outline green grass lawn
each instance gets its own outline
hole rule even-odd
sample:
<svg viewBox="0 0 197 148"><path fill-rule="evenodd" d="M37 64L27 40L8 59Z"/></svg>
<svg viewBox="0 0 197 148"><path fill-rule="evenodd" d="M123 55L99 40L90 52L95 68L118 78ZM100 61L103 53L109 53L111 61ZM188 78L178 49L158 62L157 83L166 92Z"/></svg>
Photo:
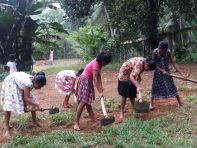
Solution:
<svg viewBox="0 0 197 148"><path fill-rule="evenodd" d="M121 124L108 127L102 127L96 132L85 133L82 131L81 133L73 130L63 130L66 126L73 122L75 111L74 107L70 112L62 112L58 114L50 115L44 114L38 118L45 118L45 120L49 122L51 128L56 127L61 127L61 130L56 130L52 132L40 132L34 136L29 137L29 136L22 134L25 130L30 130L28 126L31 120L30 114L17 117L11 121L11 125L15 127L18 132L15 133L10 143L4 144L3 147L11 147L38 148L60 148L64 147L73 148L78 147L91 148L95 147L98 148L102 147L106 148L110 147L115 148L154 148L158 147L165 148L196 148L197 144L197 118L196 120L197 114L194 104L189 104L183 107L179 108L178 107L176 112L170 113L166 116L162 116L155 118L147 120L143 120L137 119L132 116L128 118ZM108 101L106 104L108 106L108 110L112 110L117 108L117 102Z"/></svg>
<svg viewBox="0 0 197 148"><path fill-rule="evenodd" d="M152 148L156 147L177 148L187 148L189 147L194 148L197 146L197 142L196 133L197 129L196 122L192 119L197 115L196 113L191 117L192 109L188 108L180 108L177 114L172 113L166 116L153 119L145 121L131 117L125 120L124 124L108 127L103 127L100 132L88 133L81 133L73 131L56 131L52 133L45 133L32 137L24 136L20 134L16 134L12 139L10 144L6 144L5 146L10 147L41 148L46 148L69 147L103 147L126 148L145 148L149 147ZM69 117L74 115L63 116L62 114L58 115L52 119L52 123L61 123L66 124Z"/></svg>

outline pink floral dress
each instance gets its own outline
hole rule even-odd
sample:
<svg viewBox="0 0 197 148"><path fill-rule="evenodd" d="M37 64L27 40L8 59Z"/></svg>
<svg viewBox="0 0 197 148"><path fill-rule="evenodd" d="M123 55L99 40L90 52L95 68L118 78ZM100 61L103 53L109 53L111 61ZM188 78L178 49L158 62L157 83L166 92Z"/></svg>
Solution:
<svg viewBox="0 0 197 148"><path fill-rule="evenodd" d="M75 71L69 70L66 70L59 72L56 77L55 86L55 87L60 94L66 95L70 95L74 94L74 85L76 78L76 76Z"/></svg>
<svg viewBox="0 0 197 148"><path fill-rule="evenodd" d="M1 91L1 106L2 106L4 111L9 111L14 112L18 114L20 114L24 113L24 106L23 95L23 91L25 87L29 87L31 89L33 88L33 84L32 82L33 76L30 75L23 72L14 72L16 73L12 73L6 77L3 83ZM30 92L30 98L31 96L32 100L36 101L36 97L31 94Z"/></svg>

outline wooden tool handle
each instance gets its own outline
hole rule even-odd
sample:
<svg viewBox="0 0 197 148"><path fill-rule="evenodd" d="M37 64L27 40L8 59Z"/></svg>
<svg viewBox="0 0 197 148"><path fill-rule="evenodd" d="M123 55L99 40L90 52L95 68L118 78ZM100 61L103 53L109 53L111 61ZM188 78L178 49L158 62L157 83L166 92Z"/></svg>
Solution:
<svg viewBox="0 0 197 148"><path fill-rule="evenodd" d="M142 95L140 90L138 93L138 99L142 99Z"/></svg>
<svg viewBox="0 0 197 148"><path fill-rule="evenodd" d="M43 111L53 109L51 108L43 108Z"/></svg>
<svg viewBox="0 0 197 148"><path fill-rule="evenodd" d="M185 78L184 77L172 74L168 74L168 72L166 75L177 78L187 81L197 83L197 81L191 79Z"/></svg>
<svg viewBox="0 0 197 148"><path fill-rule="evenodd" d="M140 103L143 102L141 91L139 91L138 94L138 98Z"/></svg>
<svg viewBox="0 0 197 148"><path fill-rule="evenodd" d="M103 114L106 118L108 116L106 110L104 102L104 97L101 97L101 105Z"/></svg>

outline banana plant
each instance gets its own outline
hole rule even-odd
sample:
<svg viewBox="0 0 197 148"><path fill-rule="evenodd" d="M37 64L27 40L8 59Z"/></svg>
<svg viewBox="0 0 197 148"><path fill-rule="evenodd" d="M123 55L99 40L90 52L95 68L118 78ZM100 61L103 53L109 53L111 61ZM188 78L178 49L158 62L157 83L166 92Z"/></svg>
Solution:
<svg viewBox="0 0 197 148"><path fill-rule="evenodd" d="M40 14L45 8L42 3L35 0L7 0L0 3L0 62L4 64L8 61L8 55L14 53L16 56L18 68L20 70L31 70L33 62L32 61L32 54L34 49L32 45L34 41L38 41L39 35L38 37L38 33L36 34L38 27L42 25L40 24L39 25L39 20L34 20L30 17L33 15L35 16ZM57 31L66 32L62 27L60 24L54 22L47 24L43 25L46 29L46 26L50 27L57 30Z"/></svg>

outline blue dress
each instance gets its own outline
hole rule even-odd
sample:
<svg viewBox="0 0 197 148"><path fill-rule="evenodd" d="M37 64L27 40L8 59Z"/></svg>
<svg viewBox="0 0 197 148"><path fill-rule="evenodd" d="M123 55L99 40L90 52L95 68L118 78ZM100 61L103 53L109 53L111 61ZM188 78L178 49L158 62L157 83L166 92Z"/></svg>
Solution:
<svg viewBox="0 0 197 148"><path fill-rule="evenodd" d="M165 99L177 96L178 94L178 92L173 80L171 76L164 75L160 70L156 69L154 72L153 78L152 89L152 97L155 99L163 98ZM165 71L169 72L169 64L168 66L170 55L170 49L167 50L166 55L163 57L160 56L159 50L158 48L154 50L155 60L156 64L161 68L167 70Z"/></svg>

